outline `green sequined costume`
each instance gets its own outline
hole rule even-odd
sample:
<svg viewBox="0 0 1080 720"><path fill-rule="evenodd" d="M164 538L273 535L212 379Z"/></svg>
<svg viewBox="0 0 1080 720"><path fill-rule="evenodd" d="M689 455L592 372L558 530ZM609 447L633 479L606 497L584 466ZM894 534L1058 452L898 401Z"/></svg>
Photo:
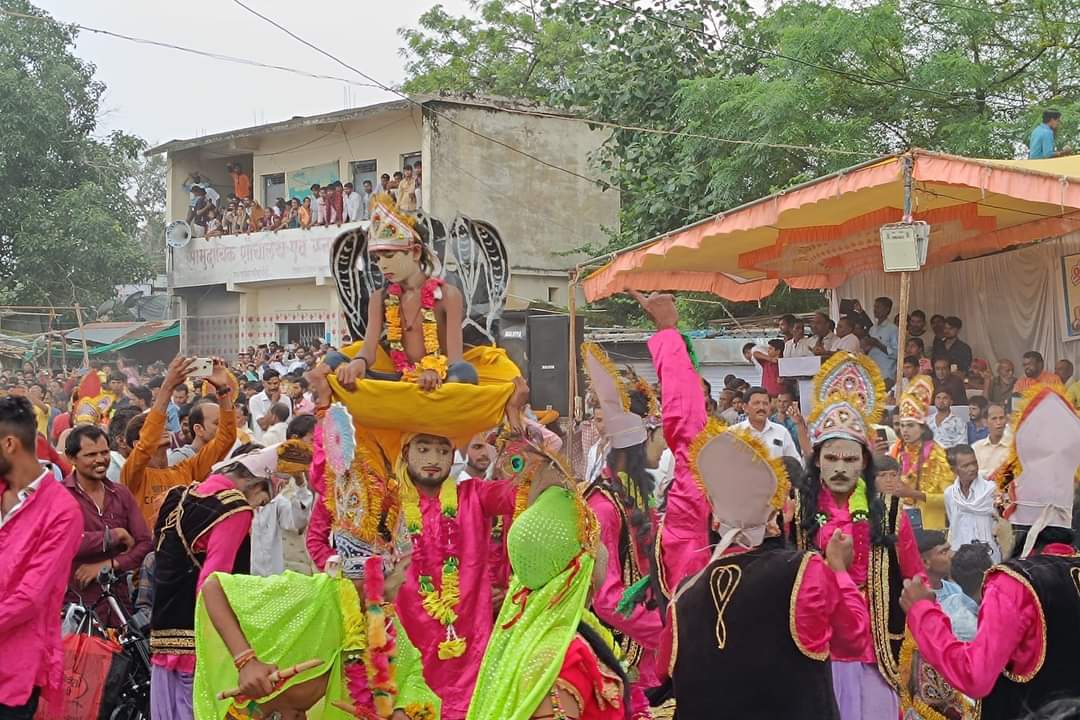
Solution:
<svg viewBox="0 0 1080 720"><path fill-rule="evenodd" d="M322 666L295 676L275 695L296 684L329 673L326 699L307 712L310 720L356 720L350 715L332 706L331 701L338 700L351 705L343 667L346 615L342 610L342 602L355 603L353 617L359 617L360 600L351 581L323 574L309 576L288 571L269 577L216 574L247 640L260 661L285 668L316 658L327 662ZM200 595L196 611L196 670L194 682L194 715L197 720L223 720L232 704L231 700L217 701L217 692L238 686L238 676L231 655L212 624ZM438 718L439 699L424 682L420 654L395 618L396 636L395 676L398 689L395 708L418 704L434 708Z"/></svg>
<svg viewBox="0 0 1080 720"><path fill-rule="evenodd" d="M509 589L484 656L467 720L528 720L546 697L559 674L567 651L581 621L591 583L595 546L591 524L595 519L581 500L564 488L549 488L512 525L507 536L507 549L513 570Z"/></svg>

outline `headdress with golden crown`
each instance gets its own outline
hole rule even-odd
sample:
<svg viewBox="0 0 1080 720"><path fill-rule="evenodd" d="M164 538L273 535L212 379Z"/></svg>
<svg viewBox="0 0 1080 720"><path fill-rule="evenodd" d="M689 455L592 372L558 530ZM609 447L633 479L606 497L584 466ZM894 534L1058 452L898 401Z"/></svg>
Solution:
<svg viewBox="0 0 1080 720"><path fill-rule="evenodd" d="M78 387L78 399L75 404L73 418L74 424L99 424L103 419L107 418L114 399L111 394L103 390L101 377L98 372L90 371L83 377Z"/></svg>
<svg viewBox="0 0 1080 720"><path fill-rule="evenodd" d="M646 402L646 414L644 418L647 428L659 427L661 423L661 405L655 389L630 366L626 366L623 373L623 377L628 386L628 392L636 391L642 395Z"/></svg>
<svg viewBox="0 0 1080 720"><path fill-rule="evenodd" d="M398 210L392 196L382 193L373 198L370 225L368 231L368 251L391 250L395 251L406 250L423 241L415 228L415 218Z"/></svg>
<svg viewBox="0 0 1080 720"><path fill-rule="evenodd" d="M1048 526L1071 528L1075 481L1080 464L1080 416L1058 385L1035 385L1024 394L1013 417L1012 445L1009 457L996 474L997 482L1007 489L1010 502L1005 514L1012 524L1030 526L1022 556L1029 555L1040 531Z"/></svg>
<svg viewBox="0 0 1080 720"><path fill-rule="evenodd" d="M714 529L722 536L716 552L720 553L732 543L754 548L764 540L766 524L773 512L781 510L790 490L790 482L782 459L772 457L765 445L748 431L710 419L707 425L692 442L690 448L690 465L694 479L711 504Z"/></svg>
<svg viewBox="0 0 1080 720"><path fill-rule="evenodd" d="M629 411L630 402L627 388L618 370L601 348L593 343L584 343L582 347L583 362L592 390L596 395L603 413L603 421L604 435L615 449L632 447L643 443L647 437L643 418Z"/></svg>
<svg viewBox="0 0 1080 720"><path fill-rule="evenodd" d="M932 404L934 393L934 386L931 378L924 375L918 375L910 381L900 398L898 408L900 420L912 420L919 423L925 424Z"/></svg>
<svg viewBox="0 0 1080 720"><path fill-rule="evenodd" d="M870 447L869 427L880 419L884 408L885 386L876 364L866 356L849 353L836 353L821 366L814 379L813 386L815 405L808 420L811 443L816 446L829 439L842 438L850 439Z"/></svg>

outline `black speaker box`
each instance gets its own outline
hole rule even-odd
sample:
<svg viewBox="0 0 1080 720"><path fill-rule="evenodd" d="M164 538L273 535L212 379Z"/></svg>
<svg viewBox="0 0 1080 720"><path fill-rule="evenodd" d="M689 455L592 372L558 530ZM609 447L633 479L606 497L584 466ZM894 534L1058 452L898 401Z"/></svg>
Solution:
<svg viewBox="0 0 1080 720"><path fill-rule="evenodd" d="M532 315L526 320L527 355L526 362L528 370L527 376L531 391L530 402L533 409L538 412L550 407L558 411L562 417L570 416L573 410L569 403L569 341L569 315ZM584 340L584 318L578 318L575 342L579 349ZM584 386L583 379L578 367L578 386L579 393Z"/></svg>

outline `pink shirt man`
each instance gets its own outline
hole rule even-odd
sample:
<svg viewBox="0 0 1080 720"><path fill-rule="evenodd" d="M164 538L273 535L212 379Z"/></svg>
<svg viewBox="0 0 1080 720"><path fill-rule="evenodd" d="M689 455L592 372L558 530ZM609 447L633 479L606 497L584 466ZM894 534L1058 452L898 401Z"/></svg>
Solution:
<svg viewBox="0 0 1080 720"><path fill-rule="evenodd" d="M429 557L421 557L415 550L407 577L396 599L398 616L410 639L421 652L426 682L442 699L442 719L447 720L463 720L466 716L479 669L493 625L490 542L492 523L497 516L513 516L516 488L512 481L490 481L473 478L457 484L458 502L455 545L459 563L460 600L454 625L457 635L466 639L466 653L461 657L444 660L438 658L438 646L446 637L446 628L424 610L418 590L421 568L441 568L445 538L434 537L439 534L441 510L438 498L419 493L424 533L432 533L430 540L422 545ZM335 551L329 545L332 518L321 500L314 505L307 536L307 545L313 560L321 570ZM312 485L317 488L321 487L321 481Z"/></svg>
<svg viewBox="0 0 1080 720"><path fill-rule="evenodd" d="M704 392L700 379L692 364L683 339L677 330L670 328L658 331L647 343L663 392L662 417L665 439L675 458L674 478L667 493L667 509L658 534L658 551L660 580L663 591L670 597L682 579L697 572L709 562L710 504L693 477L689 459L691 442L704 428L707 420Z"/></svg>
<svg viewBox="0 0 1080 720"><path fill-rule="evenodd" d="M1033 592L1017 579L1004 572L991 572L986 577L979 613L979 628L972 642L961 642L954 637L948 617L934 601L920 600L911 607L907 617L907 623L924 659L937 670L959 691L973 698L980 699L989 695L1000 675L1007 667L1013 675L1022 677L1035 673L1043 656L1046 626L1042 622L1040 605ZM1041 554L1071 557L1076 553L1071 546L1063 544L1047 544Z"/></svg>
<svg viewBox="0 0 1080 720"><path fill-rule="evenodd" d="M23 492L20 503L0 520L0 618L0 704L15 707L26 705L36 688L41 688L43 702L56 703L62 699L63 654L60 631L61 609L71 565L81 538L83 523L78 505L61 483L55 481L50 473L44 472ZM7 481L0 477L0 495L7 490Z"/></svg>
<svg viewBox="0 0 1080 720"><path fill-rule="evenodd" d="M829 652L833 656L859 657L865 654L865 646L869 644L870 622L868 607L861 593L847 572L833 572L821 556L813 556L808 564L796 597L794 631L801 646L811 653ZM664 630L657 666L662 677L668 676L674 637L671 621ZM745 552L745 548L731 547L725 551L724 556Z"/></svg>

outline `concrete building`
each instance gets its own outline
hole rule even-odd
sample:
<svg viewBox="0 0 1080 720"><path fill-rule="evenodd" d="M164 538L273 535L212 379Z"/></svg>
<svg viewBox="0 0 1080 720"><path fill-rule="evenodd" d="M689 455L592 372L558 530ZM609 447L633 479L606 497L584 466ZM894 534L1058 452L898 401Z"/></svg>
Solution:
<svg viewBox="0 0 1080 720"><path fill-rule="evenodd" d="M606 139L606 132L591 130L585 122L549 110L512 104L503 100L419 97L182 140L175 140L149 150L148 154L168 153L167 202L169 221L186 218L189 205L188 177L196 171L225 198L234 189L225 165L237 162L251 178L254 198L266 208L278 198L307 197L311 183L375 181L421 159L423 170L420 196L423 210L449 223L458 213L492 222L506 242L513 271L508 307L523 307L534 300L558 304L567 303L567 269L584 257L572 251L605 243L604 227L618 227L619 195L575 175L594 177L587 158ZM335 345L347 331L330 272L329 247L342 229L333 227L192 239L186 247L169 250L168 274L175 315L182 320L182 349L190 354L228 356L245 346L328 336Z"/></svg>

